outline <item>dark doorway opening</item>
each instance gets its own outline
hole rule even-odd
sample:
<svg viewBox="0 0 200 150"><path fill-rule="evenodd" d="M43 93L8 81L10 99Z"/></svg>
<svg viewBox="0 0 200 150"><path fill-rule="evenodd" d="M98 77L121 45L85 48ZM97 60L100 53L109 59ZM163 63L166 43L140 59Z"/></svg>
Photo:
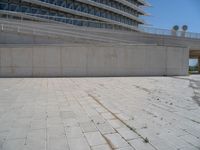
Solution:
<svg viewBox="0 0 200 150"><path fill-rule="evenodd" d="M199 65L200 67L199 63L200 63L198 58L190 58L189 61L189 72L192 74L199 74L200 72L199 73L200 70Z"/></svg>
<svg viewBox="0 0 200 150"><path fill-rule="evenodd" d="M200 50L190 50L190 54L189 59L190 57L189 62L189 72L193 74L200 74Z"/></svg>

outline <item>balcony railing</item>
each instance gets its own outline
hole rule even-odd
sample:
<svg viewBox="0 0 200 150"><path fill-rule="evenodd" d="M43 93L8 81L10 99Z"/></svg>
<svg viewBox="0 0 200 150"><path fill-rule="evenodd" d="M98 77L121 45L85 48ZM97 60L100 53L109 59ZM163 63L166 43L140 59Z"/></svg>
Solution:
<svg viewBox="0 0 200 150"><path fill-rule="evenodd" d="M58 24L67 23L69 26L70 24L73 25L86 27L101 28L107 29L120 30L128 30L132 31L134 30L124 28L119 26L115 24L102 21L93 20L89 20L74 18L69 18L60 16L46 15L38 14L26 13L16 12L0 10L0 15L4 17L5 18L13 18L13 15L16 19L16 17L20 20L25 20L40 21L52 23L53 22ZM136 26L135 29L137 30Z"/></svg>

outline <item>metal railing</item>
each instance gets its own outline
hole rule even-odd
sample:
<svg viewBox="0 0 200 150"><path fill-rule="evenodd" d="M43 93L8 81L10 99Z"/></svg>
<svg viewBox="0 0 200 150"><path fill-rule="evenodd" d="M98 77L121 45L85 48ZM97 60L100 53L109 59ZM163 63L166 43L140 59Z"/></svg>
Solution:
<svg viewBox="0 0 200 150"><path fill-rule="evenodd" d="M107 37L99 35L97 35L85 32L80 32L75 30L71 30L71 28L67 29L57 27L53 25L54 26L49 25L49 24L47 25L33 24L26 22L20 22L5 20L0 19L0 31L5 32L10 32L33 35L37 35L46 37L50 37L60 39L65 39L69 37L77 38L79 39L83 39L91 41L99 41L108 43L113 42L123 43L127 43L127 41L125 40L121 40L117 38L111 37Z"/></svg>
<svg viewBox="0 0 200 150"><path fill-rule="evenodd" d="M69 18L57 16L44 15L38 14L25 13L21 13L2 11L0 9L0 15L4 14L4 18L6 18L8 19L13 17L14 14L16 18L17 16L18 18L18 20L23 21L29 20L34 21L40 21L48 23L54 23L58 25L60 24L64 25L68 24L68 25L85 27L96 28L111 29L114 31L120 31L124 29L118 28L120 27L114 24L100 21L97 21L89 20L73 18ZM200 39L200 33L187 32L181 31L175 31L166 29L162 29L145 26L139 26L138 29L141 32L148 34L164 36L169 36L185 38ZM133 30L129 30L132 31L133 33Z"/></svg>
<svg viewBox="0 0 200 150"><path fill-rule="evenodd" d="M200 33L187 32L183 31L177 31L165 29L153 28L154 27L139 26L139 30L142 32L155 35L167 36L171 36L178 37L187 38L200 39Z"/></svg>

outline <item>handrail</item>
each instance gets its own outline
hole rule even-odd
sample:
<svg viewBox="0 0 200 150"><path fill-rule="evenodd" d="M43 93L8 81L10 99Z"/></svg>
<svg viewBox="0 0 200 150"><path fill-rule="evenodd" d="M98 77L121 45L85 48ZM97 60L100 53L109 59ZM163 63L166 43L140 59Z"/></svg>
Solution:
<svg viewBox="0 0 200 150"><path fill-rule="evenodd" d="M119 31L122 29L117 29L115 24L100 21L96 21L81 19L73 18L69 18L58 16L53 16L37 14L26 13L22 13L19 15L21 22L25 20L24 15L32 16L33 18L30 17L30 21L31 19L35 20L38 18L43 19L42 21L49 23L64 24L61 22L59 22L55 20L62 19L66 21L71 22L71 25L73 25L77 23L77 26L83 26L93 28L106 28L106 26L113 30L114 31ZM200 39L200 33L187 32L181 31L174 31L172 30L155 28L147 26L139 26L138 29L140 32L148 34L164 36L168 36L185 38ZM54 20L50 19L53 18L54 18ZM2 12L1 9L0 12ZM14 13L16 12L11 12ZM70 23L69 24L70 26Z"/></svg>
<svg viewBox="0 0 200 150"><path fill-rule="evenodd" d="M43 36L47 37L58 38L63 39L61 38L69 36L74 37L80 37L78 38L82 37L74 34L72 34L74 35L60 32L50 31L46 31L42 29L32 29L29 27L23 27L12 25L12 24L10 25L0 24L4 26L3 32L4 31L9 31L14 32L12 31L25 34L29 34ZM84 39L91 40L95 38L84 36ZM105 39L106 40L98 39L100 41L104 41L105 43L105 41L109 42Z"/></svg>
<svg viewBox="0 0 200 150"><path fill-rule="evenodd" d="M89 40L99 41L108 42L114 42L127 43L127 41L114 38L107 37L96 35L95 35L88 33L83 33L75 32L72 30L65 30L53 28L48 28L37 26L37 27L33 25L29 25L18 22L6 21L1 21L0 19L1 28L2 26L2 31L13 31L19 33L26 33L34 35L39 35L51 37L58 38L67 37L71 36L72 37L81 38Z"/></svg>
<svg viewBox="0 0 200 150"><path fill-rule="evenodd" d="M177 31L166 29L155 28L151 27L143 26L139 26L139 29L141 32L155 35L167 36L171 36L178 37L187 38L200 39L200 33L189 32L181 31Z"/></svg>

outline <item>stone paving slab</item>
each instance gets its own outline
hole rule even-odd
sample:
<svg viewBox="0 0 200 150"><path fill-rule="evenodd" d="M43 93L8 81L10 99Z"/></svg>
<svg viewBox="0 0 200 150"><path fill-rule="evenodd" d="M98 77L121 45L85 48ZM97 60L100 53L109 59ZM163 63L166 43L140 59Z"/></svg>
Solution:
<svg viewBox="0 0 200 150"><path fill-rule="evenodd" d="M0 150L200 150L200 75L195 75L187 77L131 77L109 78L0 78Z"/></svg>

